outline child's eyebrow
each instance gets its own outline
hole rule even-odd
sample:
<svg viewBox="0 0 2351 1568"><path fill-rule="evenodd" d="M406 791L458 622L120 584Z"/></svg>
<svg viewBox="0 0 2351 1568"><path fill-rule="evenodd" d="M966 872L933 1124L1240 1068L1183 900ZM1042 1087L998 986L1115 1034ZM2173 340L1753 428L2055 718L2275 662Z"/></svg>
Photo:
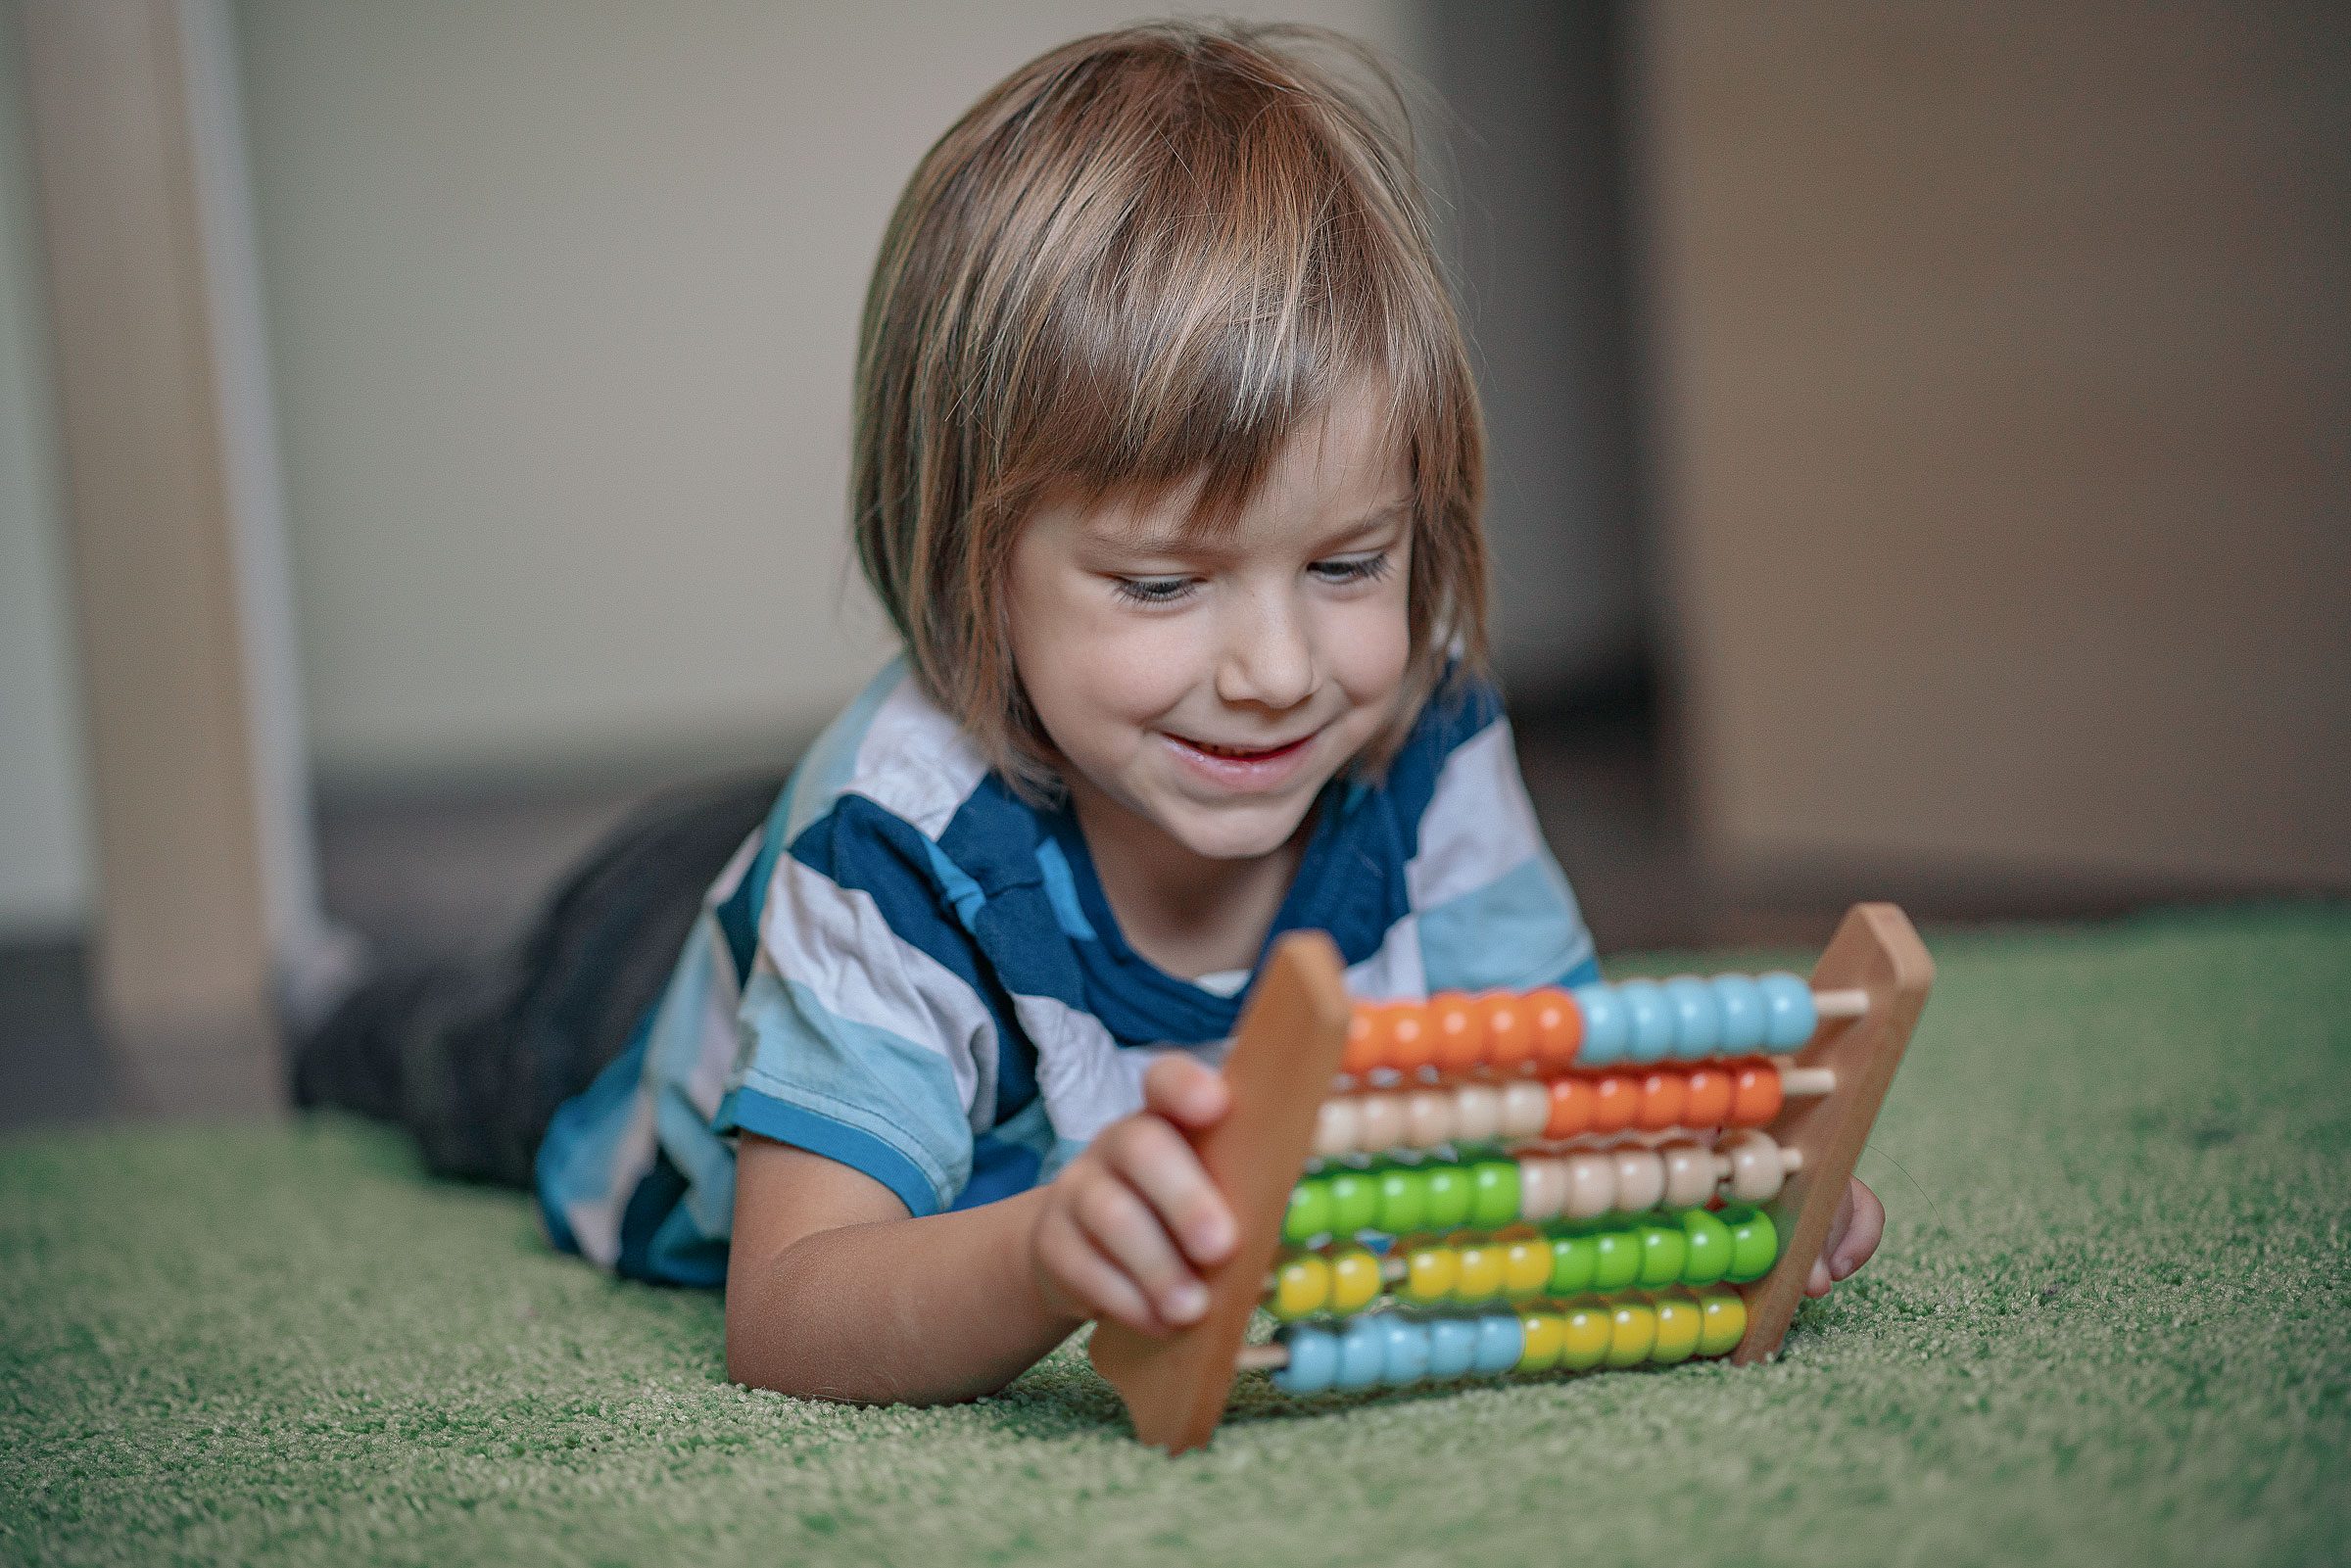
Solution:
<svg viewBox="0 0 2351 1568"><path fill-rule="evenodd" d="M1197 528L1147 529L1099 528L1094 531L1100 542L1121 550L1143 555L1182 555L1229 553L1227 543ZM1409 501L1396 500L1382 503L1323 534L1315 547L1319 551L1376 529L1409 512Z"/></svg>

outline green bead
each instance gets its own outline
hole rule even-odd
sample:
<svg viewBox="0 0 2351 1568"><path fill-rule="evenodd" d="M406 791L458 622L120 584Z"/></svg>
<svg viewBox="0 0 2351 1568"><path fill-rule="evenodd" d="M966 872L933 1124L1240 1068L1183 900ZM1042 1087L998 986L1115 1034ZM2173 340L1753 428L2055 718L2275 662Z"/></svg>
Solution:
<svg viewBox="0 0 2351 1568"><path fill-rule="evenodd" d="M1283 1240L1300 1246L1331 1231L1332 1206L1326 1183L1320 1179L1310 1178L1299 1183L1291 1194L1283 1224Z"/></svg>
<svg viewBox="0 0 2351 1568"><path fill-rule="evenodd" d="M1731 1259L1724 1278L1734 1283L1745 1284L1762 1278L1777 1260L1779 1241L1774 1224L1768 1214L1749 1205L1726 1206L1720 1217L1729 1225L1732 1242Z"/></svg>
<svg viewBox="0 0 2351 1568"><path fill-rule="evenodd" d="M1420 1229L1428 1223L1426 1182L1423 1173L1410 1167L1392 1166L1379 1172L1375 1179L1377 1194L1375 1228L1393 1235L1402 1235Z"/></svg>
<svg viewBox="0 0 2351 1568"><path fill-rule="evenodd" d="M1717 1216L1701 1208L1682 1211L1680 1221L1686 1247L1680 1280L1691 1285L1709 1285L1721 1280L1728 1270L1732 1256L1732 1237L1729 1227Z"/></svg>
<svg viewBox="0 0 2351 1568"><path fill-rule="evenodd" d="M1518 1218L1520 1210L1520 1178L1517 1164L1508 1161L1484 1161L1471 1167L1472 1200L1469 1223L1476 1228L1492 1230L1511 1224Z"/></svg>
<svg viewBox="0 0 2351 1568"><path fill-rule="evenodd" d="M1550 1236L1553 1270L1549 1286L1551 1294L1566 1297L1592 1289L1597 1263L1597 1249L1594 1236L1586 1230ZM1727 1231L1725 1245L1727 1258Z"/></svg>
<svg viewBox="0 0 2351 1568"><path fill-rule="evenodd" d="M1677 1225L1666 1221L1648 1220L1636 1226L1640 1255L1640 1264L1635 1283L1647 1289L1658 1289L1677 1281L1681 1276L1685 1261L1686 1247L1683 1230Z"/></svg>
<svg viewBox="0 0 2351 1568"><path fill-rule="evenodd" d="M1430 1229L1444 1231L1459 1227L1466 1221L1471 1210L1473 1194L1469 1171L1455 1164L1434 1164L1426 1168L1426 1223Z"/></svg>
<svg viewBox="0 0 2351 1568"><path fill-rule="evenodd" d="M1606 1293L1629 1288L1639 1275L1641 1259L1638 1238L1631 1225L1618 1221L1604 1222L1593 1234L1596 1258L1593 1288Z"/></svg>
<svg viewBox="0 0 2351 1568"><path fill-rule="evenodd" d="M1351 1236L1373 1225L1377 1212L1377 1187L1375 1179L1367 1171L1342 1170L1326 1178L1332 1211L1331 1231L1339 1236Z"/></svg>

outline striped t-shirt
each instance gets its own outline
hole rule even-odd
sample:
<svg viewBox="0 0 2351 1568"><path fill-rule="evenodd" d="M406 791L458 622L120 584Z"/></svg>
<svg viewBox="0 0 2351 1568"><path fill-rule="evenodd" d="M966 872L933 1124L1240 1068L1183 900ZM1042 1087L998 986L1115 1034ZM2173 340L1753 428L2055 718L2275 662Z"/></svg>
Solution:
<svg viewBox="0 0 2351 1568"><path fill-rule="evenodd" d="M538 1202L553 1243L626 1275L691 1285L723 1280L732 1218L735 1133L747 1130L840 1161L885 1184L918 1216L1008 1197L1045 1179L1107 1124L1139 1109L1142 1072L1157 1053L1177 1048L1216 1061L1250 994L1227 976L1175 977L1124 942L1073 816L1017 798L948 716L893 662L833 723L796 769L763 830L745 842L714 884L667 986L626 1052L556 1115L537 1158ZM1593 946L1565 879L1540 836L1493 689L1464 681L1429 703L1381 783L1339 777L1324 787L1297 875L1268 938L1298 927L1327 930L1345 958L1350 991L1367 999L1596 979Z"/></svg>

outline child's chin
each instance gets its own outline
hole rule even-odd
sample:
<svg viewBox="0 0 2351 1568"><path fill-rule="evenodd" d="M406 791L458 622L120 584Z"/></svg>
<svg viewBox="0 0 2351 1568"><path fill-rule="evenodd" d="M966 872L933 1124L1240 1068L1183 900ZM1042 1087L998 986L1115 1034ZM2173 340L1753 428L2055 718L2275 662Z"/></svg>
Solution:
<svg viewBox="0 0 2351 1568"><path fill-rule="evenodd" d="M1304 816L1303 808L1262 807L1249 810L1191 815L1185 821L1168 826L1173 837L1193 853L1209 860L1238 860L1258 858L1277 852L1293 837Z"/></svg>

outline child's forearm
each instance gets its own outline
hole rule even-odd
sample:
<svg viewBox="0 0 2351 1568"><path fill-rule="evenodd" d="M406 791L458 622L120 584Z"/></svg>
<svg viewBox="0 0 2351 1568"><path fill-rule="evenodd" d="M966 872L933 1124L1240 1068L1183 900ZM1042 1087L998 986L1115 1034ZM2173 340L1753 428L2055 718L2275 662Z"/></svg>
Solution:
<svg viewBox="0 0 2351 1568"><path fill-rule="evenodd" d="M727 1369L734 1380L797 1396L864 1402L936 1403L965 1400L996 1391L1054 1348L1082 1321L1051 1310L1041 1299L1031 1260L1030 1236L1044 1194L1040 1189L974 1209L913 1219L900 1217L816 1230L768 1257L738 1255L731 1260L727 1302Z"/></svg>

